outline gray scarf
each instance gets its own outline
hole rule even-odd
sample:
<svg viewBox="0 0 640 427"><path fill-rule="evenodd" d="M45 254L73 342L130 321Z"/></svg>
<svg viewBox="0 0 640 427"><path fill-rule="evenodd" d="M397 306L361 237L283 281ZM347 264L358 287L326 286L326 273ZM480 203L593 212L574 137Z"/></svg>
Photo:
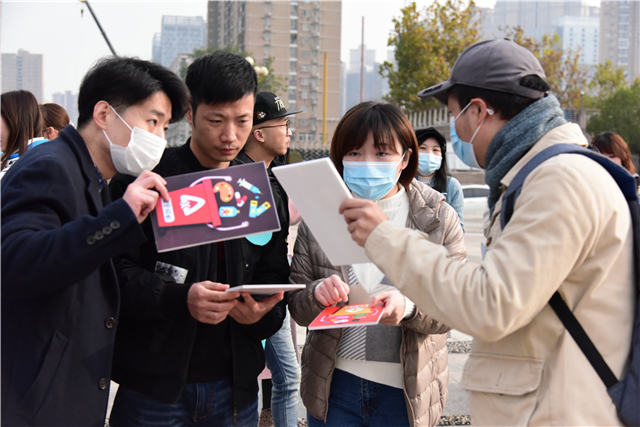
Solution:
<svg viewBox="0 0 640 427"><path fill-rule="evenodd" d="M485 181L490 188L488 204L492 215L495 205L500 196L500 181L507 173L526 153L534 144L548 132L556 127L566 123L563 112L556 97L550 95L536 101L507 122L494 137L489 146L485 158L485 166L486 172Z"/></svg>

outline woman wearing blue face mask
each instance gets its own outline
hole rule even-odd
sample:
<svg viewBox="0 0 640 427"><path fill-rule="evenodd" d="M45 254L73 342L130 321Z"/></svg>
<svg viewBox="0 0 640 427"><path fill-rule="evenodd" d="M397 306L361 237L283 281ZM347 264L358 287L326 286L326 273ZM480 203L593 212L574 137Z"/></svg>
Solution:
<svg viewBox="0 0 640 427"><path fill-rule="evenodd" d="M464 198L461 186L458 180L448 174L446 155L446 140L434 127L424 129L416 130L416 135L419 147L419 160L418 173L416 177L418 181L423 182L446 196L446 202L454 208L458 215L461 227L464 233Z"/></svg>
<svg viewBox="0 0 640 427"><path fill-rule="evenodd" d="M332 265L303 221L299 227L291 269L291 283L306 283L306 288L289 295L290 313L299 325L307 326L326 306L345 303L356 304L369 303L373 295L381 297L385 311L379 325L308 331L302 361L301 397L308 411L307 426L435 426L438 422L447 397L447 363L446 334L448 327L423 313L393 285L373 263L339 266ZM415 179L418 165L418 145L410 124L399 108L390 104L368 102L357 105L348 111L337 126L331 145L331 159L354 196L374 200L394 223L426 232L425 239L443 245L453 259L466 260L466 250L457 214L446 202L443 195Z"/></svg>

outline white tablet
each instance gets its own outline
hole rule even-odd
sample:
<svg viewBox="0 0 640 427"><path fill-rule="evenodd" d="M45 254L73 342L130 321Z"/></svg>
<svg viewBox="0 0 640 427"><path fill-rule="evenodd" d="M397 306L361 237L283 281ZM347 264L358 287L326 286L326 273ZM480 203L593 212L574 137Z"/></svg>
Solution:
<svg viewBox="0 0 640 427"><path fill-rule="evenodd" d="M281 292L285 292L293 290L304 289L306 285L302 284L253 284L249 285L243 285L229 288L224 292L247 292L253 295L270 295L275 294Z"/></svg>
<svg viewBox="0 0 640 427"><path fill-rule="evenodd" d="M339 208L343 201L353 197L329 158L324 158L272 168L273 172L295 205L305 222L325 253L330 262L335 266L370 262L364 251L352 238L345 219L339 212Z"/></svg>

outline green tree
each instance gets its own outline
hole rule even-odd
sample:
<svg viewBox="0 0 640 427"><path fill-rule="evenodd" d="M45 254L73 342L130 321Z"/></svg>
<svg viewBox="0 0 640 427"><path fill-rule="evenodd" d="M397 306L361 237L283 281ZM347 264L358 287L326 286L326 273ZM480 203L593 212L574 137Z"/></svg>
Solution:
<svg viewBox="0 0 640 427"><path fill-rule="evenodd" d="M505 30L506 36L531 51L540 62L545 72L551 91L558 99L563 108L580 108L582 96L588 86L589 68L580 64L580 50L564 49L558 35L545 35L539 40L524 35L522 28L518 26L513 28L508 26Z"/></svg>
<svg viewBox="0 0 640 427"><path fill-rule="evenodd" d="M476 8L473 0L466 5L462 0L435 0L430 6L418 11L415 1L401 9L401 16L393 19L394 31L390 37L387 45L395 47L395 65L385 61L380 67L379 73L389 80L390 92L384 99L399 105L408 112L424 109L426 107L437 105L437 101L433 99L423 101L416 96L419 91L447 79L458 55L468 46L479 40L478 32L480 11Z"/></svg>
<svg viewBox="0 0 640 427"><path fill-rule="evenodd" d="M612 64L611 60L607 60L604 64L597 64L593 79L589 84L590 94L585 101L585 106L598 108L598 107L604 100L609 98L617 89L628 86L624 74L624 67L620 67Z"/></svg>
<svg viewBox="0 0 640 427"><path fill-rule="evenodd" d="M274 72L273 65L274 58L270 56L265 59L263 64L254 64L257 72L259 67L263 67L266 69L266 73L258 73L258 92L269 91L278 94L288 90L288 77L278 75ZM195 49L192 55L193 60L200 57L220 50L233 53L243 57L252 57L252 54L242 49L238 46L230 46L222 49L214 48ZM183 80L186 76L188 66L182 66L180 71L180 75Z"/></svg>
<svg viewBox="0 0 640 427"><path fill-rule="evenodd" d="M637 78L630 87L623 87L619 88L608 97L601 102L599 114L591 118L587 124L587 131L593 135L608 131L617 133L626 141L632 153L640 153L640 78Z"/></svg>

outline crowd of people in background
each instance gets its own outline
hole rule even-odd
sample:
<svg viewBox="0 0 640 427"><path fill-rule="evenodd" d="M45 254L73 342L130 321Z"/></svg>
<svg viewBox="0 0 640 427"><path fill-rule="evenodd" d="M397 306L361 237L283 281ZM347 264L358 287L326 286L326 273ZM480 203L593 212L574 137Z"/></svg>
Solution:
<svg viewBox="0 0 640 427"><path fill-rule="evenodd" d="M475 337L461 385L471 391L471 418L478 425L623 425L604 384L549 306L556 294L583 323L615 376L621 379L629 367L635 305L633 225L627 202L607 170L583 155L565 151L528 170L526 164L553 146L589 147L626 169L622 179L637 177L628 145L615 132L602 133L588 143L579 125L567 123L540 64L530 51L505 38L470 45L458 58L447 81L421 91L419 97L434 97L450 108L452 149L466 165L483 169L489 187L481 264L468 263L464 235L464 208L461 184L447 168L447 141L435 128L413 129L400 107L385 102L363 102L350 109L339 121L331 142L330 159L353 196L340 206L348 231L370 258L370 263L333 266L302 217L292 251L288 230L300 217L271 169L288 164L292 117L276 93L259 92L256 72L242 56L220 51L197 58L188 68L185 80L156 63L124 57L100 60L84 77L78 95L78 124L58 104L39 104L31 92L21 90L1 94L2 330L2 424L10 426L60 425L104 426L111 379L119 385L108 421L111 426L258 426L258 377L267 365L272 377L271 413L275 427L297 427L299 396L306 408L308 426L437 426L446 404L448 381L446 334L452 327ZM249 237L158 253L150 216L159 198L168 202L167 177L264 161L281 229L261 238ZM305 328L329 305L368 304L385 307L379 325L308 331L300 361L293 343L290 318ZM246 292L225 292L232 285L302 283L306 288L259 299ZM192 134L181 147L166 148L166 128L186 116ZM530 173L510 206L505 194L523 169Z"/></svg>

